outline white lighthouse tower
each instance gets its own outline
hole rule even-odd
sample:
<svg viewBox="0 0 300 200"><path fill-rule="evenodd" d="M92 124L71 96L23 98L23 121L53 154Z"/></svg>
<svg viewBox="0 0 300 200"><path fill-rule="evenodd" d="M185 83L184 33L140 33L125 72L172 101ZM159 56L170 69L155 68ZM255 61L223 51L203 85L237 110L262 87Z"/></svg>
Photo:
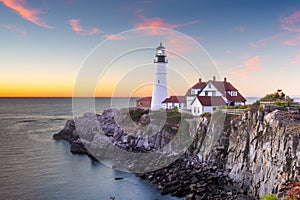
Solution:
<svg viewBox="0 0 300 200"><path fill-rule="evenodd" d="M156 48L156 53L154 61L155 65L155 76L153 89L152 96L151 106L151 110L158 110L162 108L162 101L163 101L167 98L168 98L167 76L166 66L168 62L166 56L165 46L164 48L160 42L160 46Z"/></svg>

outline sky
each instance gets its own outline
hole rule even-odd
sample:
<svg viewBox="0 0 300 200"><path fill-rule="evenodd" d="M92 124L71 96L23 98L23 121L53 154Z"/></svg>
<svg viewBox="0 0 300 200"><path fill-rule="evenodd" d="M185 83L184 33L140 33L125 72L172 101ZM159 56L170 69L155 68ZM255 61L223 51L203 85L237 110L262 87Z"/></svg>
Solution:
<svg viewBox="0 0 300 200"><path fill-rule="evenodd" d="M156 47L162 42L169 52L168 57L168 79L172 92L180 95L184 94L190 85L196 83L200 77L205 81L212 78L212 74L216 73L218 79L225 77L245 96L261 96L275 91L280 88L288 95L300 95L299 75L300 71L300 1L282 0L263 1L259 0L206 0L184 1L166 0L162 1L146 0L136 1L114 0L108 1L84 0L0 0L0 97L69 97L73 95L86 96L93 94L97 96L146 96L151 94L154 66L153 61ZM199 67L200 73L194 73L189 63L183 57L187 58ZM111 62L105 58L117 58L108 69L106 64ZM91 62L101 65L98 69L88 66ZM90 71L82 81L84 70ZM131 50L143 47L139 52ZM120 55L126 50L126 56ZM196 42L201 48L195 46Z"/></svg>

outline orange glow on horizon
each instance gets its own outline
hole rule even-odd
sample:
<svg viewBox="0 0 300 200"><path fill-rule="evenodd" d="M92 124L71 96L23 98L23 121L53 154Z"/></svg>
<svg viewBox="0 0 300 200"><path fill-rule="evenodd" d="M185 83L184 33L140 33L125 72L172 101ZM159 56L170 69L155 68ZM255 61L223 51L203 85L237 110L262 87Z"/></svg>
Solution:
<svg viewBox="0 0 300 200"><path fill-rule="evenodd" d="M25 84L21 86L22 85L15 84L17 85L9 85L11 86L2 85L2 87L0 87L0 98L3 97L73 97L73 89L74 89L72 85L63 86L53 85L55 86L37 85ZM113 94L113 88L111 87L106 87L105 90L97 91L95 95L86 93L83 91L79 93L80 94L75 96L80 97L136 97L151 96L152 92L152 88L151 86L147 86L134 92L131 94L125 93L127 92L121 93L117 93Z"/></svg>

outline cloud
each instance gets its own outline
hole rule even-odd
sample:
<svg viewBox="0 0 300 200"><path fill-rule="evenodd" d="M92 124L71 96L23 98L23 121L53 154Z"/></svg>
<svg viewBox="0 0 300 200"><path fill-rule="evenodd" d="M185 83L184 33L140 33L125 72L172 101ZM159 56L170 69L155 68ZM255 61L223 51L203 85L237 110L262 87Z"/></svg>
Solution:
<svg viewBox="0 0 300 200"><path fill-rule="evenodd" d="M156 17L152 18L148 18L141 14L137 17L141 20L133 25L136 28L150 28L150 30L148 34L152 36L159 35L164 35L167 33L166 41L165 42L167 46L172 47L172 49L168 49L177 52L190 51L191 49L191 45L187 44L186 40L184 40L176 35L161 29L162 28L174 29L176 28L188 26L201 22L198 20L194 20L179 24L175 24L169 23L164 20L161 18ZM189 36L198 41L199 37L197 36Z"/></svg>
<svg viewBox="0 0 300 200"><path fill-rule="evenodd" d="M285 17L281 17L280 20L282 23L287 24L295 24L300 18L300 10L299 10L295 12L290 15Z"/></svg>
<svg viewBox="0 0 300 200"><path fill-rule="evenodd" d="M234 30L241 33L245 32L246 28L243 26L237 26L239 27L235 27Z"/></svg>
<svg viewBox="0 0 300 200"><path fill-rule="evenodd" d="M243 65L244 67L237 69L232 69L227 72L230 74L240 76L247 78L248 78L250 73L256 72L261 70L262 68L259 64L261 57L259 56L255 56L251 58L243 63Z"/></svg>
<svg viewBox="0 0 300 200"><path fill-rule="evenodd" d="M201 21L199 20L194 20L181 24L179 24L179 27L189 26L195 24L199 23Z"/></svg>
<svg viewBox="0 0 300 200"><path fill-rule="evenodd" d="M300 10L299 10L293 13L288 16L282 17L280 18L281 26L282 29L291 33L293 35L283 41L283 44L290 46L296 46L300 45Z"/></svg>
<svg viewBox="0 0 300 200"><path fill-rule="evenodd" d="M296 52L295 56L291 59L290 58L290 62L288 63L293 64L299 64L300 62L300 50Z"/></svg>
<svg viewBox="0 0 300 200"><path fill-rule="evenodd" d="M176 29L174 28L189 26L201 22L198 20L194 20L190 21L180 24L172 24L167 22L161 18L157 17L151 18L150 19L142 15L139 15L140 20L141 18L140 22L135 23L134 26L136 28L146 28L150 27L155 28L163 28Z"/></svg>
<svg viewBox="0 0 300 200"><path fill-rule="evenodd" d="M278 39L283 35L282 33L278 33L273 35L272 35L256 41L251 43L250 44L251 47L256 48L265 47L268 42L277 40Z"/></svg>
<svg viewBox="0 0 300 200"><path fill-rule="evenodd" d="M78 19L72 19L68 20L68 22L70 25L73 31L77 33L82 36L92 35L100 33L101 31L100 29L96 27L92 27L87 29L83 29L80 24L80 20Z"/></svg>
<svg viewBox="0 0 300 200"><path fill-rule="evenodd" d="M25 29L22 27L14 25L8 24L0 24L0 26L1 26L6 29L11 31L12 32L16 33L18 36L25 36L27 33L26 29Z"/></svg>
<svg viewBox="0 0 300 200"><path fill-rule="evenodd" d="M39 17L40 14L43 13L41 10L28 8L25 7L25 0L1 0L0 3L1 1L4 5L18 13L21 17L39 26L46 28L52 28L54 27L50 26L43 22L42 21Z"/></svg>
<svg viewBox="0 0 300 200"><path fill-rule="evenodd" d="M278 33L256 41L251 43L250 44L251 47L256 48L265 47L268 42L278 40L285 45L290 46L299 46L300 44L300 10L298 10L286 16L281 16L279 20L280 22L280 26L283 31Z"/></svg>
<svg viewBox="0 0 300 200"><path fill-rule="evenodd" d="M184 36L179 35L172 32L170 32L166 33L168 34L166 38L165 39L165 45L168 46L168 51L172 52L179 53L185 52L192 51L194 47L194 43L190 40L188 39ZM175 56L171 54L167 55L170 57L174 57Z"/></svg>
<svg viewBox="0 0 300 200"><path fill-rule="evenodd" d="M157 17L153 18L150 19L144 18L142 22L139 22L135 24L135 28L142 28L153 27L157 27L173 29L178 27L180 25L176 24L171 24L166 22L162 19Z"/></svg>
<svg viewBox="0 0 300 200"><path fill-rule="evenodd" d="M106 34L108 35L104 35L103 38L110 40L125 40L126 38L126 37L122 35L112 34Z"/></svg>
<svg viewBox="0 0 300 200"><path fill-rule="evenodd" d="M283 40L283 44L287 45L288 46L296 46L300 45L300 34L299 34L292 36L284 41Z"/></svg>

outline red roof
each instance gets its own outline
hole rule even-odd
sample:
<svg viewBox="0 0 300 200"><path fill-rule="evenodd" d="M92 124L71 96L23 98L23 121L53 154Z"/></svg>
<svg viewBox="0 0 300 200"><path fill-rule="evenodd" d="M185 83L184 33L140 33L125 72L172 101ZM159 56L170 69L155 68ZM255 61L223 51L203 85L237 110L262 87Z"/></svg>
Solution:
<svg viewBox="0 0 300 200"><path fill-rule="evenodd" d="M162 103L185 103L186 99L186 97L184 96L170 96L170 97L165 99Z"/></svg>
<svg viewBox="0 0 300 200"><path fill-rule="evenodd" d="M196 94L191 94L191 90L194 89L202 89L206 86L206 82L202 82L200 79L199 82L198 82L194 85L186 92L186 96L196 96Z"/></svg>
<svg viewBox="0 0 300 200"><path fill-rule="evenodd" d="M140 101L151 101L152 99L152 97L143 97L141 98L136 100L137 102Z"/></svg>
<svg viewBox="0 0 300 200"><path fill-rule="evenodd" d="M247 100L238 92L237 91L237 96L232 96L227 93L226 94L226 98L230 101L243 102Z"/></svg>
<svg viewBox="0 0 300 200"><path fill-rule="evenodd" d="M192 85L192 89L202 89L206 86L206 82L200 82L196 83L193 87Z"/></svg>
<svg viewBox="0 0 300 200"><path fill-rule="evenodd" d="M210 81L220 92L229 91L237 91L237 90L231 83L226 81L227 82L219 81Z"/></svg>
<svg viewBox="0 0 300 200"><path fill-rule="evenodd" d="M221 81L210 81L222 94L226 93L226 98L230 101L234 101L243 102L247 100L238 92L238 91L230 82L224 81L225 82ZM227 93L227 91L235 91L237 92L237 96L232 96Z"/></svg>
<svg viewBox="0 0 300 200"><path fill-rule="evenodd" d="M218 96L197 96L197 98L202 105L203 106L217 106L226 105L226 103L223 99L222 97Z"/></svg>

